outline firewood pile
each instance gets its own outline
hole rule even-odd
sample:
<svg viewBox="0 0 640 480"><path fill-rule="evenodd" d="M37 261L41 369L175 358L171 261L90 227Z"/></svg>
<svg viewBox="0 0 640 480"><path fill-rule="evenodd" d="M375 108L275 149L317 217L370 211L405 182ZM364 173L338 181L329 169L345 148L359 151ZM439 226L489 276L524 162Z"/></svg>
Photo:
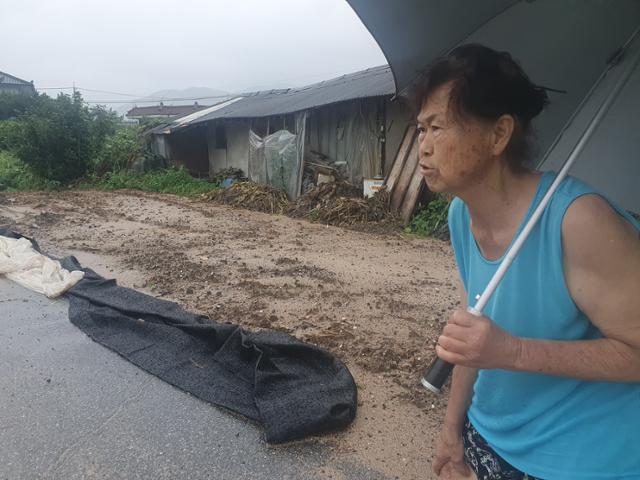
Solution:
<svg viewBox="0 0 640 480"><path fill-rule="evenodd" d="M289 207L290 203L286 194L282 191L267 185L260 184L252 182L238 182L226 188L209 192L202 195L203 200L212 201L218 203L266 213L276 213L283 214Z"/></svg>
<svg viewBox="0 0 640 480"><path fill-rule="evenodd" d="M313 222L338 226L352 226L360 224L399 222L399 217L390 208L389 194L384 191L377 192L373 197L363 199L361 188L345 181L337 181L316 186L293 202L282 191L269 186L252 182L238 182L226 188L205 193L200 197L204 200L246 209L268 213L284 214L293 218L305 218Z"/></svg>
<svg viewBox="0 0 640 480"><path fill-rule="evenodd" d="M361 188L344 181L325 183L313 188L294 203L287 213L290 217L299 218L307 218L312 221L327 224L341 226L349 226L361 223L381 222L394 217L389 207L389 197L387 193L382 191L369 198L363 198Z"/></svg>

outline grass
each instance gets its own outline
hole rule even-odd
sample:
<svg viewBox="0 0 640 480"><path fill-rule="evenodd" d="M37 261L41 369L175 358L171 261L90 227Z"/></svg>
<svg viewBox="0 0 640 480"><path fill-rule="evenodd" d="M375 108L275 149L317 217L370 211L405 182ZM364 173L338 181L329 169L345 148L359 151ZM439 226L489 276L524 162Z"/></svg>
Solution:
<svg viewBox="0 0 640 480"><path fill-rule="evenodd" d="M124 189L135 189L149 192L166 193L184 196L194 196L221 188L219 184L192 177L185 168L169 168L143 173L125 171L109 173L101 177L92 177L78 184L76 188L85 189L113 190ZM0 151L0 191L46 191L60 189L60 184L54 181L43 179L35 175L30 168L9 151Z"/></svg>
<svg viewBox="0 0 640 480"><path fill-rule="evenodd" d="M122 189L135 189L147 192L166 193L184 196L194 196L221 188L218 184L192 177L185 168L169 168L143 173L138 173L127 171L109 173L100 178L93 178L81 183L78 187L84 189L115 190Z"/></svg>
<svg viewBox="0 0 640 480"><path fill-rule="evenodd" d="M29 167L8 151L0 151L0 191L31 191L54 190L60 187L60 183L50 180L42 179L34 174Z"/></svg>
<svg viewBox="0 0 640 480"><path fill-rule="evenodd" d="M435 195L433 199L418 211L412 218L410 222L405 228L405 233L409 233L421 236L433 236L442 239L448 239L448 225L447 221L448 209L450 201L445 195Z"/></svg>

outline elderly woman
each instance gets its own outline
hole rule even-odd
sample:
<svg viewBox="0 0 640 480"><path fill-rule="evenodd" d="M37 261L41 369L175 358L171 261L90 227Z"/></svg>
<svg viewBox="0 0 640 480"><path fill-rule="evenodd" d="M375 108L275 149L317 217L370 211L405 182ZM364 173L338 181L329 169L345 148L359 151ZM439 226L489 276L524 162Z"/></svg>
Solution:
<svg viewBox="0 0 640 480"><path fill-rule="evenodd" d="M453 312L435 348L439 357L455 365L448 406L433 463L434 473L465 477L471 468L480 479L542 478L547 479L601 479L640 478L640 262L639 226L629 214L580 181L570 177L564 180L484 311L487 316L475 317L464 310L483 291L515 236L519 233L555 177L554 172L540 173L528 164L531 121L547 103L546 91L535 86L510 56L479 45L467 45L458 48L431 68L417 88L420 170L430 190L454 195L449 212L451 239L463 286L462 309Z"/></svg>

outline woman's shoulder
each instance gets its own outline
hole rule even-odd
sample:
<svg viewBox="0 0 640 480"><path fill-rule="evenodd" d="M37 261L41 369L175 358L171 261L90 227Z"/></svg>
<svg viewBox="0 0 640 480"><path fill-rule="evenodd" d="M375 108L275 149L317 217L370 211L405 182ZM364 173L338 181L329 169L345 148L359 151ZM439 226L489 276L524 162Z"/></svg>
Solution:
<svg viewBox="0 0 640 480"><path fill-rule="evenodd" d="M449 216L458 217L462 219L465 218L469 219L469 211L467 206L465 202L461 198L457 197L453 197L449 204Z"/></svg>
<svg viewBox="0 0 640 480"><path fill-rule="evenodd" d="M470 223L468 210L464 202L459 197L454 197L449 205L448 218L448 224L451 244L457 256L466 254L464 252L468 250L470 230ZM458 258L458 263L460 264L460 258Z"/></svg>
<svg viewBox="0 0 640 480"><path fill-rule="evenodd" d="M593 238L600 232L605 231L611 236L610 240L613 244L615 234L637 236L640 229L640 223L623 209L617 206L598 193L590 195L582 195L575 198L568 206L562 220L562 229L563 237L568 237L573 231L579 238Z"/></svg>
<svg viewBox="0 0 640 480"><path fill-rule="evenodd" d="M553 202L561 216L564 225L568 221L572 224L576 221L589 222L596 224L605 217L618 221L627 220L621 223L628 223L640 230L640 224L623 208L592 186L578 178L568 175L559 186L554 196Z"/></svg>
<svg viewBox="0 0 640 480"><path fill-rule="evenodd" d="M461 213L462 209L464 206L464 202L458 197L453 197L449 204L449 215L458 215Z"/></svg>
<svg viewBox="0 0 640 480"><path fill-rule="evenodd" d="M449 226L450 230L457 230L465 228L468 224L468 212L467 208L462 199L458 197L454 197L451 201L449 205L448 212L448 218Z"/></svg>
<svg viewBox="0 0 640 480"><path fill-rule="evenodd" d="M578 178L568 175L567 175L560 184L557 190L557 194L568 199L574 199L586 194L592 194L601 195L595 188ZM553 181L557 174L553 172L548 172L544 175L550 175Z"/></svg>

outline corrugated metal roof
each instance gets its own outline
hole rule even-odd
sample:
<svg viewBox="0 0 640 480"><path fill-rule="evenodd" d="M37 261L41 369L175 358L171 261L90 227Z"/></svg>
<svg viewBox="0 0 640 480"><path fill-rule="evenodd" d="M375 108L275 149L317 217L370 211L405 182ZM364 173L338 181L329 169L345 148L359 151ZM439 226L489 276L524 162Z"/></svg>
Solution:
<svg viewBox="0 0 640 480"><path fill-rule="evenodd" d="M170 133L172 130L195 124L223 118L254 118L288 114L344 101L370 97L391 96L396 92L393 78L390 68L385 65L357 72L303 87L281 90L273 90L266 92L259 92L243 95L238 99L205 115L187 122L183 118L177 119L163 129L163 133Z"/></svg>
<svg viewBox="0 0 640 480"><path fill-rule="evenodd" d="M163 105L159 105L140 107L135 107L129 110L125 115L130 118L136 117L153 116L182 116L191 114L209 108L209 105Z"/></svg>
<svg viewBox="0 0 640 480"><path fill-rule="evenodd" d="M226 107L237 101L242 100L243 97L237 97L235 98L227 99L215 105L208 107L203 110L190 114L186 116L181 116L180 118L175 120L176 123L181 124L187 124L199 119L212 113L216 111Z"/></svg>
<svg viewBox="0 0 640 480"><path fill-rule="evenodd" d="M212 106L208 107L203 110L173 119L166 122L151 129L145 131L143 135L170 133L172 128L177 129L192 124L196 120L217 110L225 107L233 103L242 99L244 97L234 97L236 98L226 99Z"/></svg>

